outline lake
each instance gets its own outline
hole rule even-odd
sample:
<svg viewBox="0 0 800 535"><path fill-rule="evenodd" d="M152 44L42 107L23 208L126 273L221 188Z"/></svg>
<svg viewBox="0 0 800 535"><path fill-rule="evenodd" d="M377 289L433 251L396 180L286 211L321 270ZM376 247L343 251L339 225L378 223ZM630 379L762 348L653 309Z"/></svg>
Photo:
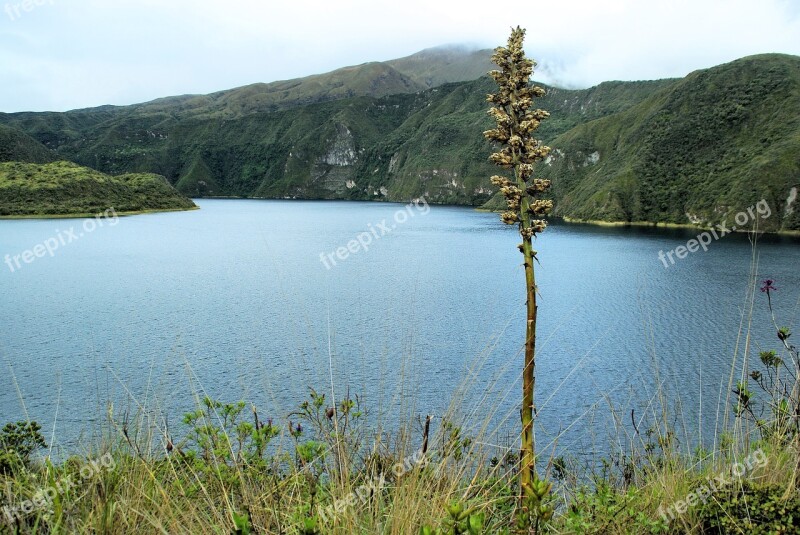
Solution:
<svg viewBox="0 0 800 535"><path fill-rule="evenodd" d="M516 432L525 308L524 279L516 229L501 224L497 215L467 208L373 203L234 200L198 200L199 211L92 220L0 220L0 296L0 422L30 418L39 421L58 452L74 451L79 441L98 436L111 401L116 415L143 409L174 429L198 396L255 402L262 416L285 420L312 389L361 396L372 420L390 428L401 420L451 412L468 422ZM747 299L753 252L747 235L727 235L665 268L658 255L685 244L700 231L601 227L555 223L538 239L540 302L537 392L539 411L537 443L580 455L602 452L617 433L610 425L610 405L617 409L624 432L633 432L629 414L660 413L659 390L684 441L710 439L724 409L732 363L741 362L749 308ZM800 298L800 241L766 236L759 239L758 279L775 278L773 301L779 323L797 327ZM750 359L761 349L778 349L764 294L755 291ZM502 443L503 431L486 440Z"/></svg>

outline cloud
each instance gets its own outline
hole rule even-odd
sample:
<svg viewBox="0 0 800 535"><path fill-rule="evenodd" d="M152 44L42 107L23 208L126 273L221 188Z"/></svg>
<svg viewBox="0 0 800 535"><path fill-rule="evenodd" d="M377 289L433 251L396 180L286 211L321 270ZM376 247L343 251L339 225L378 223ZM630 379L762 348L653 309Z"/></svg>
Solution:
<svg viewBox="0 0 800 535"><path fill-rule="evenodd" d="M585 87L610 79L630 80L675 77L747 55L768 52L800 53L800 11L793 1L695 0L650 1L612 0L601 2L566 0L556 3L511 2L507 13L483 2L414 0L386 3L362 0L278 2L274 0L173 0L167 3L160 0L34 0L35 8L12 19L7 13L22 1L10 0L0 16L0 102L2 111L58 110L107 104L128 104L176 94L212 92L249 83L285 79L328 71L342 66L406 56L424 48L450 43L466 43L489 48L504 42L512 24L528 28L527 51L541 63L537 79L570 87Z"/></svg>

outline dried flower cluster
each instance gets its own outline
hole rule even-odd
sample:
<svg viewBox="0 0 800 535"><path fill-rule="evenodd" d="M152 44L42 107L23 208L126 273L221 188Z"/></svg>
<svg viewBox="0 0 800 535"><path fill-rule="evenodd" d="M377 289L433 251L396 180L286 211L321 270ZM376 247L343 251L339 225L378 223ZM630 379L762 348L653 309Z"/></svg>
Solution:
<svg viewBox="0 0 800 535"><path fill-rule="evenodd" d="M544 218L553 210L553 201L541 197L550 189L551 181L533 177L534 165L547 157L551 149L532 136L542 121L549 117L549 113L540 109L533 109L533 99L544 96L546 91L538 86L531 86L530 82L535 62L525 57L523 46L525 30L518 27L513 30L506 47L498 47L491 60L501 68L489 73L498 85L498 92L487 96L487 101L494 105L488 112L496 121L497 127L483 133L486 138L501 145L500 150L491 155L490 160L502 168L513 169L516 181L497 175L490 180L506 198L508 210L501 214L501 220L508 225L519 223L521 236L528 241L548 226Z"/></svg>
<svg viewBox="0 0 800 535"><path fill-rule="evenodd" d="M549 180L534 177L535 165L546 158L551 150L534 137L534 133L549 113L534 107L533 100L546 94L543 88L529 84L535 63L526 57L523 48L525 30L518 27L512 30L507 47L497 47L492 59L500 68L489 73L498 85L497 93L488 95L487 101L493 105L489 111L496 123L496 128L483 132L486 138L500 145L499 150L490 156L490 160L502 168L513 170L513 179L498 175L492 176L491 181L505 197L508 209L501 214L501 220L508 225L518 224L523 243L518 246L524 257L527 302L524 365L522 374L523 392L520 414L522 427L519 483L521 505L518 516L521 527L533 526L536 533L539 521L547 521L553 513L545 502L550 488L546 482L538 478L536 470L536 452L534 436L536 364L537 290L534 263L537 254L532 245L533 237L545 230L547 224L545 218L553 209L553 202L545 197L552 184Z"/></svg>

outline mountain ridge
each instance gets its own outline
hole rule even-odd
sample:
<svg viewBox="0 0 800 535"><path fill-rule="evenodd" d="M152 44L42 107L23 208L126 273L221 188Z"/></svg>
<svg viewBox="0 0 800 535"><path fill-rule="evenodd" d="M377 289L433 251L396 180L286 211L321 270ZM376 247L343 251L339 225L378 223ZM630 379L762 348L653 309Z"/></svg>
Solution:
<svg viewBox="0 0 800 535"><path fill-rule="evenodd" d="M492 149L480 133L491 126L484 97L495 88L488 76L469 81L448 83L431 88L379 96L367 95L325 99L330 93L315 97L313 102L270 111L248 91L214 93L228 99L221 109L187 113L189 98L177 97L186 108L182 111L161 104L129 108L123 113L108 107L64 113L0 114L0 122L21 130L64 158L112 174L151 172L163 175L183 193L192 196L225 196L320 199L363 199L401 201L424 196L431 202L496 207L495 191L487 179L498 171L486 161ZM769 231L800 228L789 194L800 150L800 102L800 57L780 54L751 56L676 79L628 82L614 81L579 90L552 88L537 104L552 114L540 127L540 137L557 150L541 171L553 179L558 215L572 219L707 224L752 204L768 194L777 212L788 214L770 223ZM353 67L356 76L401 72L384 62ZM746 162L754 162L749 171L759 177L759 187L752 187L738 170ZM418 81L430 71L422 55L411 61ZM681 143L682 138L693 139L694 147ZM467 62L481 57L477 50ZM424 82L414 81L411 90Z"/></svg>
<svg viewBox="0 0 800 535"><path fill-rule="evenodd" d="M668 91L656 94L614 117L604 118L577 127L552 141L559 150L551 163L551 175L560 201L557 213L576 219L632 222L641 221L709 226L725 219L732 220L737 213L762 200L767 202L782 219L766 222L766 228L772 230L799 230L800 224L792 193L800 182L800 68L800 57L776 54L751 56L709 69L693 71ZM596 161L587 167L582 159L596 154Z"/></svg>

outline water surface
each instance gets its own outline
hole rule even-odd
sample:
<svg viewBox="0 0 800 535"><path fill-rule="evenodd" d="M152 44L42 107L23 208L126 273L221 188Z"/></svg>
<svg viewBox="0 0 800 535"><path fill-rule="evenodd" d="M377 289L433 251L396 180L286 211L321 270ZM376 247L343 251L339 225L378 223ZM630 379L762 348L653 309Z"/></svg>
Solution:
<svg viewBox="0 0 800 535"><path fill-rule="evenodd" d="M116 415L142 407L175 425L197 395L257 403L261 414L284 419L313 388L361 395L376 419L390 425L405 415L444 414L449 407L479 423L490 416L494 425L516 425L525 308L524 278L515 230L500 223L497 215L456 207L407 208L392 203L199 200L201 211L132 216L84 233L84 220L0 221L0 255L16 255L75 227L83 236L14 271L0 264L0 422L30 418L43 423L49 440L69 452L81 437L95 437L111 401ZM559 435L558 445L576 454L603 450L610 434L609 402L628 419L631 408L641 415L661 404L650 404L660 385L687 436L713 433L721 392L724 399L746 305L753 248L745 235L729 235L665 269L657 254L685 244L697 231L612 228L555 224L539 240L540 325L537 390L540 444L547 445ZM763 238L759 246L759 277L776 279L775 306L782 323L797 326L800 247L791 239ZM753 350L776 347L764 296L758 293L753 310ZM366 232L373 243L341 260L335 252Z"/></svg>

